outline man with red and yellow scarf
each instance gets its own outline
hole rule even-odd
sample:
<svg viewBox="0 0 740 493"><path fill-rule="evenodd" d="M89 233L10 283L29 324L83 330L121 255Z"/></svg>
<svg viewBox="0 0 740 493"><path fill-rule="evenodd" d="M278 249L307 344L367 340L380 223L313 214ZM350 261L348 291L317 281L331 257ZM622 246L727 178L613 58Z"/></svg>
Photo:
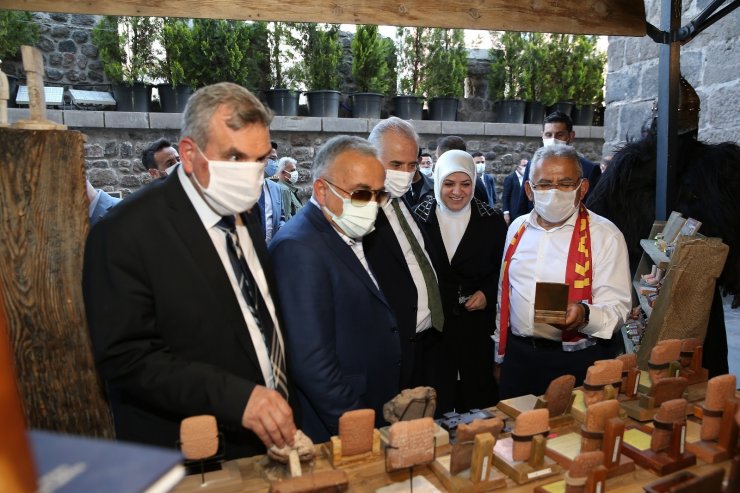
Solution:
<svg viewBox="0 0 740 493"><path fill-rule="evenodd" d="M516 219L509 227L503 262L499 293L500 299L500 322L497 343L497 361L502 363L500 375L500 395L501 399L528 394L542 395L551 379L570 373L576 377L576 385L582 384L587 368L597 360L613 358L616 354L611 341L613 335L623 323L631 308L631 290L627 248L622 234L610 221L587 210L581 202L589 187L588 179L583 177L576 150L568 145L556 144L540 148L533 157L530 178L524 185L525 194L534 202L534 211ZM569 284L568 306L565 324L560 326L534 322L535 287L538 282L556 282Z"/></svg>

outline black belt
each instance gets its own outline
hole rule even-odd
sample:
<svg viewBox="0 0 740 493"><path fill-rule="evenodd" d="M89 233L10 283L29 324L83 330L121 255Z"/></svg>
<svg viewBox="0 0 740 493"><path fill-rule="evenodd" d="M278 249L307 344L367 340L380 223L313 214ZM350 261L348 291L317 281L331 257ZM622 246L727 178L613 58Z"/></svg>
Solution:
<svg viewBox="0 0 740 493"><path fill-rule="evenodd" d="M537 348L562 348L562 341L548 339L535 337L520 336L512 333L510 333L514 339L519 341L523 344L531 346Z"/></svg>

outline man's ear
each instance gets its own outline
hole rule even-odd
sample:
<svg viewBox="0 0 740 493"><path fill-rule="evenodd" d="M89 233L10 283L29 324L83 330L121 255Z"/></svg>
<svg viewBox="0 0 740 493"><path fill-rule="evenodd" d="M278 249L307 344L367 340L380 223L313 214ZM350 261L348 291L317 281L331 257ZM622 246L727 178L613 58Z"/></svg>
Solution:
<svg viewBox="0 0 740 493"><path fill-rule="evenodd" d="M160 177L160 174L158 169L156 168L149 168L151 169L147 169L147 171L150 176L151 177L155 179Z"/></svg>
<svg viewBox="0 0 740 493"><path fill-rule="evenodd" d="M579 196L579 201L582 201L587 193L590 187L590 183L588 179L589 178L583 178L583 181L580 187Z"/></svg>
<svg viewBox="0 0 740 493"><path fill-rule="evenodd" d="M575 131L571 131L569 135L569 142L571 146L575 138Z"/></svg>
<svg viewBox="0 0 740 493"><path fill-rule="evenodd" d="M524 182L524 189L529 201L534 202L534 197L530 182L529 180L528 180Z"/></svg>
<svg viewBox="0 0 740 493"><path fill-rule="evenodd" d="M197 159L197 155L199 152L195 143L190 137L184 137L179 144L179 153L183 169L187 175L193 174L194 166L194 160Z"/></svg>
<svg viewBox="0 0 740 493"><path fill-rule="evenodd" d="M326 185L323 180L318 179L313 182L313 197L322 207L326 205L325 202L326 190Z"/></svg>

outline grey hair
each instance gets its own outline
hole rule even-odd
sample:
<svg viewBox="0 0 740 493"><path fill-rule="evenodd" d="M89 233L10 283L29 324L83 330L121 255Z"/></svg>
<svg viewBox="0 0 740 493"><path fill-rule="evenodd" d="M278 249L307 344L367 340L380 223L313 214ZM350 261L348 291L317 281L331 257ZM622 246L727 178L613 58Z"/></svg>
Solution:
<svg viewBox="0 0 740 493"><path fill-rule="evenodd" d="M354 151L360 154L373 157L378 158L377 150L365 139L354 136L341 135L331 138L320 148L315 157L313 162L312 177L314 182L318 179L323 178L327 175L335 160L340 154L349 151ZM345 165L351 165L350 162Z"/></svg>
<svg viewBox="0 0 740 493"><path fill-rule="evenodd" d="M545 159L555 157L568 158L573 160L577 167L579 177L583 177L583 169L579 159L578 154L575 148L571 146L562 144L554 144L546 146L540 147L535 153L532 159L530 173L530 180L535 171Z"/></svg>
<svg viewBox="0 0 740 493"><path fill-rule="evenodd" d="M419 140L418 135L411 124L405 120L394 116L380 121L372 130L368 137L368 141L376 148L380 148L382 139L385 134L391 132L397 133L402 135L410 140L414 141L417 147L417 152L419 147Z"/></svg>
<svg viewBox="0 0 740 493"><path fill-rule="evenodd" d="M247 89L234 83L222 82L200 88L190 97L186 105L182 119L181 138L190 137L202 149L206 147L210 131L210 123L213 116L220 107L225 106L231 110L231 116L227 122L228 127L235 130L243 128L251 124L258 124L269 127L272 119L272 112L264 106L262 102Z"/></svg>
<svg viewBox="0 0 740 493"><path fill-rule="evenodd" d="M291 157L286 156L281 158L278 161L278 173L283 171L285 168L287 164L292 164L297 167L297 160Z"/></svg>

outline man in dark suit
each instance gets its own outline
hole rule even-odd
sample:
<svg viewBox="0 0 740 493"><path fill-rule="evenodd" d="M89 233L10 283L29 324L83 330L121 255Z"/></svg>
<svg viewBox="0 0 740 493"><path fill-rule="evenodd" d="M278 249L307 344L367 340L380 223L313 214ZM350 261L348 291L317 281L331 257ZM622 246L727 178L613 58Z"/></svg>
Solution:
<svg viewBox="0 0 740 493"><path fill-rule="evenodd" d="M414 174L411 186L404 196L405 199L410 208L412 208L422 201L425 196L429 194L433 194L434 188L434 183L432 177L433 169L432 156L428 153L420 153L418 159L418 165Z"/></svg>
<svg viewBox="0 0 740 493"><path fill-rule="evenodd" d="M363 241L368 262L397 319L401 337L401 388L411 388L421 385L437 387L435 379L437 364L434 351L441 342L441 333L444 322L437 278L425 248L425 240L415 221L411 210L403 198L410 186L417 165L418 135L407 121L394 117L380 121L373 129L368 140L378 151L380 159L386 169L385 188L391 195L391 200L379 211L374 231L365 237ZM439 408L440 413L452 410Z"/></svg>
<svg viewBox="0 0 740 493"><path fill-rule="evenodd" d="M480 187L479 183L483 185L483 187L486 192L486 198L485 202L492 208L494 207L497 201L494 177L485 173L486 159L482 152L476 151L471 154L476 167L476 187Z"/></svg>
<svg viewBox="0 0 740 493"><path fill-rule="evenodd" d="M544 118L543 125L542 139L544 147L546 146L558 143L572 146L576 135L573 129L573 124L569 115L559 111L555 111ZM597 165L579 154L578 159L583 170L583 177L588 180L590 190L594 190L601 175L601 168ZM533 208L533 203L528 199L526 194L520 194L518 206L516 210L518 215L528 214ZM523 181L525 182L529 180L530 170L530 163L528 163L524 172ZM589 196L587 194L583 201Z"/></svg>
<svg viewBox="0 0 740 493"><path fill-rule="evenodd" d="M507 225L519 216L518 212L519 204L519 196L523 181L524 172L528 162L528 159L522 159L513 172L506 176L503 183L502 206L503 216Z"/></svg>
<svg viewBox="0 0 740 493"><path fill-rule="evenodd" d="M280 320L272 275L267 265L267 252L256 215L251 209L259 197L264 171L264 160L270 150L269 130L270 114L255 96L237 84L221 83L199 89L189 101L184 114L180 150L183 163L167 177L155 181L123 202L91 229L85 249L83 291L96 364L108 390L118 439L172 447L178 439L181 420L192 415L210 414L216 417L225 441L227 459L264 453L266 446L291 444L296 430L287 397L291 393L287 382Z"/></svg>
<svg viewBox="0 0 740 493"><path fill-rule="evenodd" d="M399 392L400 354L399 330L392 310L368 266L361 238L374 227L379 202L384 204L388 194L383 190L385 173L374 148L365 140L357 137L341 136L330 139L316 154L313 165L313 193L309 202L279 232L270 245L270 254L277 281L278 294L286 307L283 312L289 366L300 400L302 417L301 428L314 442L326 441L338 432L338 420L345 411L364 408L375 409L375 426L383 426L382 406Z"/></svg>

